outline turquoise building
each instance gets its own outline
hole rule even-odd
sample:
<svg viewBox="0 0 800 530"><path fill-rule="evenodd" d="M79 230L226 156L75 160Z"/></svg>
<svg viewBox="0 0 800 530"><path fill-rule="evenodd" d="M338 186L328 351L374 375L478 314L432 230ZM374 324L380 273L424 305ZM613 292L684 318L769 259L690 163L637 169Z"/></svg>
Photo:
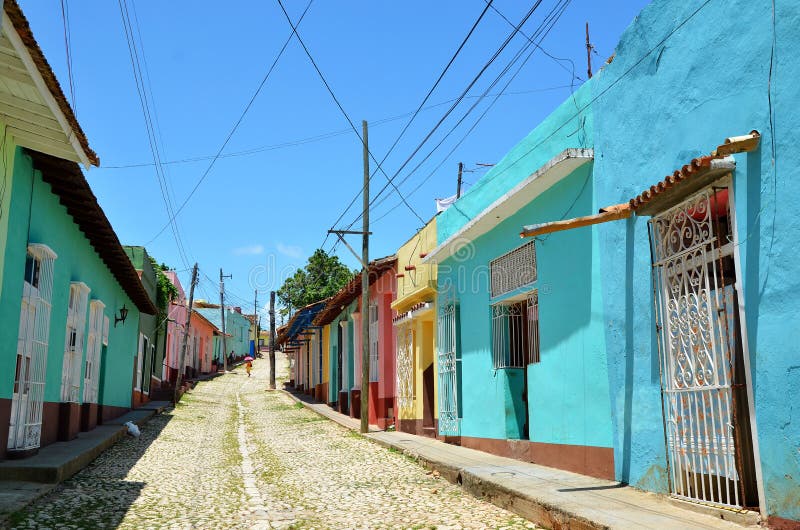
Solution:
<svg viewBox="0 0 800 530"><path fill-rule="evenodd" d="M130 409L134 360L136 356L140 315L156 313L154 306L79 167L99 164L16 2L8 0L3 4L2 34L9 44L3 55L17 66L0 72L2 181L0 188L0 390L0 458L25 456L56 440L69 440Z"/></svg>
<svg viewBox="0 0 800 530"><path fill-rule="evenodd" d="M610 63L549 116L436 221L439 247L426 258L438 262L439 433L469 446L612 480L713 507L757 510L770 526L795 527L800 519L800 422L797 417L800 304L796 295L799 227L792 207L800 194L791 184L798 154L791 144L798 116L798 4L784 0L766 5L738 0L722 4L657 0L643 10L624 33Z"/></svg>
<svg viewBox="0 0 800 530"><path fill-rule="evenodd" d="M225 323L227 355L233 354L234 358L241 359L249 354L249 344L250 322L241 312L240 308L226 307ZM195 306L194 310L219 329L222 330L222 318L219 306L214 307L210 304L205 304L205 308ZM223 363L222 337L215 334L214 339L212 358L220 367Z"/></svg>

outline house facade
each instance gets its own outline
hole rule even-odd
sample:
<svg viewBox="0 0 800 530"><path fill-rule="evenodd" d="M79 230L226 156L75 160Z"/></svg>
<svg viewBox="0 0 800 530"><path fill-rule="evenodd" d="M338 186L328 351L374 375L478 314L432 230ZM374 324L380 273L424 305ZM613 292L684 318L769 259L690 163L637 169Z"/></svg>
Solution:
<svg viewBox="0 0 800 530"><path fill-rule="evenodd" d="M142 314L139 321L139 340L132 378L133 384L132 401L134 408L150 400L150 392L151 386L160 384L161 368L160 356L157 347L161 325L156 315ZM150 257L145 248L141 246L123 246L134 267L144 288L154 303L157 297L157 281L156 272L151 262Z"/></svg>
<svg viewBox="0 0 800 530"><path fill-rule="evenodd" d="M77 164L97 165L99 161L87 142L17 3L11 0L3 4L2 34L5 48L13 53L14 67L2 70L2 149L4 187L0 197L0 325L0 344L6 345L0 354L0 458L26 456L55 441L69 439L131 409L131 376L135 360L140 314L155 314L155 308ZM35 107L46 118L28 123L25 110ZM48 130L42 134L43 121L50 123Z"/></svg>
<svg viewBox="0 0 800 530"><path fill-rule="evenodd" d="M225 314L225 345L227 349L226 357L230 357L232 353L235 360L240 360L249 354L250 343L249 336L251 322L241 313L241 309L237 307L226 307ZM221 332L222 328L222 316L219 306L202 302L197 302L193 310L215 326L219 332L214 339L211 361L216 361L218 367L223 365L223 348Z"/></svg>
<svg viewBox="0 0 800 530"><path fill-rule="evenodd" d="M164 350L162 355L164 359L162 371L162 380L171 384L176 382L179 371L181 346L188 313L188 302L180 281L174 271L164 271L167 277L177 290L178 296L169 303L166 325L165 339L163 343Z"/></svg>
<svg viewBox="0 0 800 530"><path fill-rule="evenodd" d="M437 221L438 246L429 257L438 263L438 305L439 432L465 445L586 474L622 481L638 488L716 507L758 510L771 526L795 527L800 519L800 462L796 459L800 425L794 418L794 397L800 390L795 336L800 310L793 293L796 224L790 205L798 192L789 184L798 155L788 147L797 114L792 109L798 97L793 80L800 66L793 59L796 4L776 1L773 13L747 2L728 3L725 15L712 15L711 8L669 0L658 0L646 7L623 35L612 60L512 150ZM720 60L720 50L730 50L729 60Z"/></svg>
<svg viewBox="0 0 800 530"><path fill-rule="evenodd" d="M402 431L433 437L437 436L437 373L435 360L437 267L435 263L421 263L427 254L436 247L436 216L397 251L396 296L390 307L396 313L393 319L396 384L397 428Z"/></svg>

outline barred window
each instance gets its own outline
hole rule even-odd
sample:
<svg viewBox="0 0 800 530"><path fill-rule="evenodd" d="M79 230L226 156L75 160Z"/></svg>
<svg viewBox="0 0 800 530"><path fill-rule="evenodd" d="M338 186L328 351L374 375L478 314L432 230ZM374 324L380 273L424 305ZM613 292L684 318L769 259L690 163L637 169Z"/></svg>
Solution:
<svg viewBox="0 0 800 530"><path fill-rule="evenodd" d="M529 364L540 362L539 343L538 306L538 293L534 290L526 300L492 305L492 352L494 369L523 368Z"/></svg>
<svg viewBox="0 0 800 530"><path fill-rule="evenodd" d="M537 279L535 241L531 241L495 259L490 262L491 296L496 297L513 291L519 288L532 283Z"/></svg>

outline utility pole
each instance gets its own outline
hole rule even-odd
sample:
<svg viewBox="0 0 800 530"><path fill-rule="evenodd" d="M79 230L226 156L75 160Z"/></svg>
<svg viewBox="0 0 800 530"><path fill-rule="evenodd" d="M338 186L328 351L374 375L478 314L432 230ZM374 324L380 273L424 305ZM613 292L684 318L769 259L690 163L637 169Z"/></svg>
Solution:
<svg viewBox="0 0 800 530"><path fill-rule="evenodd" d="M588 78L592 78L591 54L593 47L590 42L589 31L589 24L587 20L586 25L586 41L587 57L587 61L588 69L587 67Z"/></svg>
<svg viewBox="0 0 800 530"><path fill-rule="evenodd" d="M223 271L220 267L220 305L222 329L222 338L223 372L228 372L227 359L228 355L227 348L225 317L224 292L224 278L232 278L232 275L223 275Z"/></svg>
<svg viewBox="0 0 800 530"><path fill-rule="evenodd" d="M182 384L185 360L188 343L188 335L190 327L193 303L194 290L197 283L198 266L195 262L193 269L190 290L189 305L185 325L182 342L180 358L178 368L178 372L174 392L173 402L177 403L179 399L179 390Z"/></svg>
<svg viewBox="0 0 800 530"><path fill-rule="evenodd" d="M362 248L362 301L361 305L362 335L362 379L360 421L360 433L368 433L370 371L369 310L369 280L368 276L369 262L368 252L369 246L369 165L368 126L367 121L362 121L364 181L363 188L363 212L362 217L363 221Z"/></svg>
<svg viewBox="0 0 800 530"><path fill-rule="evenodd" d="M363 224L362 231L329 229L327 233L336 235L340 240L362 265L362 299L361 303L362 323L362 374L360 432L364 433L368 432L368 422L370 358L369 353L370 348L369 339L369 251L369 196L369 159L370 155L368 145L368 126L366 121L362 121L363 145L363 165L364 169L363 180L363 210L362 214ZM362 251L360 256L347 241L344 236L350 234L355 235L362 234Z"/></svg>
<svg viewBox="0 0 800 530"><path fill-rule="evenodd" d="M456 196L457 200L461 195L462 181L463 166L463 162L459 162L458 167L457 189L457 193Z"/></svg>
<svg viewBox="0 0 800 530"><path fill-rule="evenodd" d="M257 354L260 350L259 349L258 318L258 304L257 297L258 291L254 289L254 317L253 321L254 331L254 347L253 356L257 358Z"/></svg>
<svg viewBox="0 0 800 530"><path fill-rule="evenodd" d="M269 386L270 390L275 390L276 386L276 377L275 372L276 368L275 347L275 291L270 291L270 307L269 311L270 323L270 337L269 352L270 374Z"/></svg>

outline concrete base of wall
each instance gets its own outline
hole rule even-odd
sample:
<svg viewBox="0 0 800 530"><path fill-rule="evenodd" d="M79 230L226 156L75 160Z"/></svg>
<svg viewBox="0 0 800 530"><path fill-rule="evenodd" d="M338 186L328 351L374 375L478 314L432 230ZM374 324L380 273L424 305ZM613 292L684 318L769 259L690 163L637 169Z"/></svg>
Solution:
<svg viewBox="0 0 800 530"><path fill-rule="evenodd" d="M59 409L58 430L57 441L70 441L77 437L80 431L81 415L81 406L77 403L60 403Z"/></svg>
<svg viewBox="0 0 800 530"><path fill-rule="evenodd" d="M80 432L86 432L92 430L97 426L98 418L98 405L94 403L85 403L81 405L80 424Z"/></svg>
<svg viewBox="0 0 800 530"><path fill-rule="evenodd" d="M432 426L426 426L424 419L400 419L397 424L397 430L403 432L431 438L438 438L437 434L438 432L438 420L434 418Z"/></svg>
<svg viewBox="0 0 800 530"><path fill-rule="evenodd" d="M350 411L350 416L353 418L360 418L361 404L361 393L360 389L354 389L350 391L350 404L351 402Z"/></svg>
<svg viewBox="0 0 800 530"><path fill-rule="evenodd" d="M6 459L9 431L12 400L10 399L0 399L0 460Z"/></svg>
<svg viewBox="0 0 800 530"><path fill-rule="evenodd" d="M98 405L98 421L101 425L109 422L114 419L128 412L131 409L124 407L120 407L105 405Z"/></svg>
<svg viewBox="0 0 800 530"><path fill-rule="evenodd" d="M348 402L348 391L339 391L339 399L337 403L337 407L336 409L339 413L347 415L349 411Z"/></svg>
<svg viewBox="0 0 800 530"><path fill-rule="evenodd" d="M767 520L767 526L775 530L800 530L800 521L792 520L774 516L770 516Z"/></svg>
<svg viewBox="0 0 800 530"><path fill-rule="evenodd" d="M460 436L460 446L471 448L509 458L546 466L606 480L614 480L615 474L613 448L543 443L524 440L511 440L480 438Z"/></svg>

